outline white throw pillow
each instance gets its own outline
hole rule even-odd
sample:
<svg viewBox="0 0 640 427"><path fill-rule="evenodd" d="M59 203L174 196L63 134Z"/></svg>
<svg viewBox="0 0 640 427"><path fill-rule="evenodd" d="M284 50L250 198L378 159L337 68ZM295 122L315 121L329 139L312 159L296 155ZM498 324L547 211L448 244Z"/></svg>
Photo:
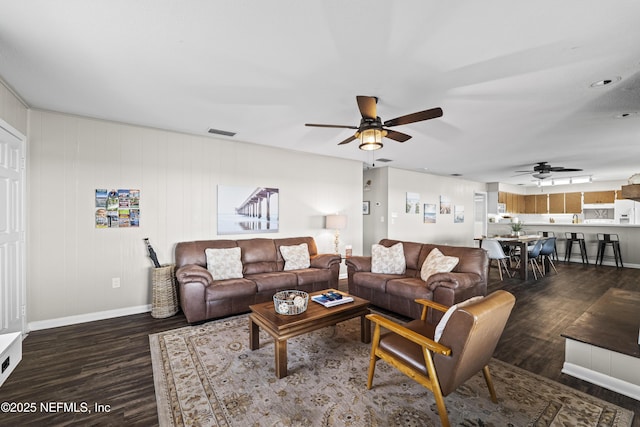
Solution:
<svg viewBox="0 0 640 427"><path fill-rule="evenodd" d="M429 254L422 265L420 275L421 279L426 282L432 274L452 271L459 262L459 258L450 256L445 256L435 247Z"/></svg>
<svg viewBox="0 0 640 427"><path fill-rule="evenodd" d="M284 270L296 270L308 268L310 267L310 257L307 243L302 243L302 244L290 246L281 246L280 249L282 256L285 261Z"/></svg>
<svg viewBox="0 0 640 427"><path fill-rule="evenodd" d="M241 252L241 247L235 247L233 248L209 248L205 249L205 253L207 260L207 268L211 273L214 280L223 280L243 277L242 271Z"/></svg>
<svg viewBox="0 0 640 427"><path fill-rule="evenodd" d="M439 322L435 329L434 336L434 341L438 343L449 319L453 313L457 309L473 303L483 298L483 296L475 296L452 306L447 310Z"/></svg>
<svg viewBox="0 0 640 427"><path fill-rule="evenodd" d="M372 273L395 274L404 274L406 269L406 263L404 255L403 244L400 242L388 248L379 244L372 244L372 260L371 271Z"/></svg>

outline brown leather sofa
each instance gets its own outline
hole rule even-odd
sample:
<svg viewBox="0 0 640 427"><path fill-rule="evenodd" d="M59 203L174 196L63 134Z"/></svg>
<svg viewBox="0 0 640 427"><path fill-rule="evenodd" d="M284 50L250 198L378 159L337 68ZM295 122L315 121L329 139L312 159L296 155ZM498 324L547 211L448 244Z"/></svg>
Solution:
<svg viewBox="0 0 640 427"><path fill-rule="evenodd" d="M413 319L420 319L422 307L414 301L419 298L426 299L448 306L478 295L486 295L489 270L489 259L485 250L478 248L449 246L402 241L406 265L405 274L384 274L371 272L371 257L357 256L351 257L346 260L348 275L348 287L349 293L366 299L376 306ZM454 256L459 258L459 262L451 272L432 274L425 283L420 277L420 271L423 263L433 248L437 248L446 256ZM378 242L387 248L401 241L385 239ZM428 320L437 321L441 317L441 313L433 313L433 317Z"/></svg>
<svg viewBox="0 0 640 427"><path fill-rule="evenodd" d="M177 244L175 250L176 276L179 287L180 305L189 323L193 323L249 311L250 305L271 300L274 294L281 290L296 289L309 292L338 287L338 278L341 259L338 254L319 254L313 237L297 237L293 238L272 239L258 238L242 240L218 240L183 242ZM208 270L205 252L206 248L232 248L241 247L242 278L215 280ZM284 271L285 262L280 251L281 246L299 245L307 242L310 256L310 268Z"/></svg>

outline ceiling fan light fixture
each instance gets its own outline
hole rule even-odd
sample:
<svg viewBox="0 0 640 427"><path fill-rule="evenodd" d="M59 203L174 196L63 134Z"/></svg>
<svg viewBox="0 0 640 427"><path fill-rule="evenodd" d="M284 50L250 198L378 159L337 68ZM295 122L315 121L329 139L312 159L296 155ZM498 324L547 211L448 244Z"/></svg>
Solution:
<svg viewBox="0 0 640 427"><path fill-rule="evenodd" d="M542 180L551 176L551 173L549 172L539 172L532 175L535 178Z"/></svg>
<svg viewBox="0 0 640 427"><path fill-rule="evenodd" d="M385 131L377 128L373 128L371 129L366 129L356 134L356 138L360 139L360 143L359 148L364 151L371 151L379 149L383 147L382 140L386 133Z"/></svg>

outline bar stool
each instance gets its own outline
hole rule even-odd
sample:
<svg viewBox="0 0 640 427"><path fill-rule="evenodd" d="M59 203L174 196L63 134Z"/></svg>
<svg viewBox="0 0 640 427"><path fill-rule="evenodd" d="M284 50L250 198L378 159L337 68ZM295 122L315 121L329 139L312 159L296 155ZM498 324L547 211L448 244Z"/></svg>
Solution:
<svg viewBox="0 0 640 427"><path fill-rule="evenodd" d="M598 261L601 266L604 257L604 253L607 245L611 245L613 251L616 267L618 267L618 261L620 261L620 267L624 267L623 265L618 235L616 234L611 234L597 233L598 245L598 250L596 258L596 264Z"/></svg>
<svg viewBox="0 0 640 427"><path fill-rule="evenodd" d="M554 232L542 231L538 231L537 234L543 237L547 238L551 237L555 237L555 233ZM554 238L554 246L552 255L554 261L558 261L557 246Z"/></svg>
<svg viewBox="0 0 640 427"><path fill-rule="evenodd" d="M586 249L584 234L579 232L565 232L566 242L565 256L564 260L565 262L569 261L571 257L572 247L574 243L577 243L579 247L581 253L582 263L589 264Z"/></svg>

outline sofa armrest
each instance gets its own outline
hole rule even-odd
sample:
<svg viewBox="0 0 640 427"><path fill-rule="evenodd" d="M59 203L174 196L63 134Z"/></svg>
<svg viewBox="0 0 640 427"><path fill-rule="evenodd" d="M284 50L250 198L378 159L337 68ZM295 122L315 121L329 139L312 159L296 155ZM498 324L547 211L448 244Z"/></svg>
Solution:
<svg viewBox="0 0 640 427"><path fill-rule="evenodd" d="M315 268L326 269L330 269L333 265L340 264L341 260L341 256L338 254L318 254L311 257L310 260L310 267Z"/></svg>
<svg viewBox="0 0 640 427"><path fill-rule="evenodd" d="M353 270L355 272L371 272L371 257L359 256L353 256L348 258L347 258L345 262L348 268Z"/></svg>
<svg viewBox="0 0 640 427"><path fill-rule="evenodd" d="M213 278L210 272L205 268L201 266L194 264L189 264L179 268L176 272L176 278L179 284L184 284L190 282L195 282L200 283L205 286L209 285L213 282Z"/></svg>
<svg viewBox="0 0 640 427"><path fill-rule="evenodd" d="M464 289L473 287L482 282L482 278L477 273L451 272L446 273L436 273L429 277L427 282L427 286L429 290L433 291L440 286L452 289Z"/></svg>

